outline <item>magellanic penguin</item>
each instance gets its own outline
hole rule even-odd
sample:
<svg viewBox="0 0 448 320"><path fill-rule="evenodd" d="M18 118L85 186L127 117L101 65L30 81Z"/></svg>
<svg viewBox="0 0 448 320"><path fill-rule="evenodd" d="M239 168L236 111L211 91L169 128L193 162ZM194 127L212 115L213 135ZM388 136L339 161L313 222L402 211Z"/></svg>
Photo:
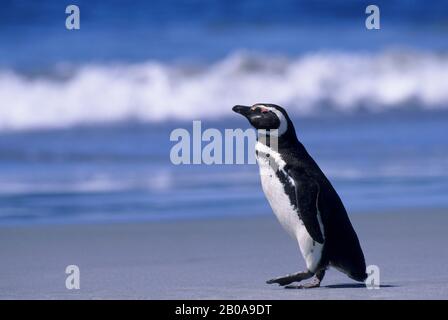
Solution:
<svg viewBox="0 0 448 320"><path fill-rule="evenodd" d="M298 241L299 248L305 260L307 270L268 280L268 284L276 283L283 286L311 278L309 283L302 285L291 285L287 288L308 288L319 287L328 267L332 266L346 274L351 278L357 281L364 281L367 276L364 256L359 241L342 202L332 185L302 144L298 141L293 124L285 110L281 107L273 104L260 104L251 107L238 105L233 107L234 111L246 117L258 133L258 140L256 146L256 157L259 167L262 187L271 207L280 223L289 234ZM275 146L272 145L275 138Z"/></svg>

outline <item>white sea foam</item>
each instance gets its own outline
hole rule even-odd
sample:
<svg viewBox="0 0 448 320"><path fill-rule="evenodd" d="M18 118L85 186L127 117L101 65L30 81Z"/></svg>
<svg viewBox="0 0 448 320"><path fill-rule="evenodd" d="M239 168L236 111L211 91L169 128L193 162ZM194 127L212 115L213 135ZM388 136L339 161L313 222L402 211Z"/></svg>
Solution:
<svg viewBox="0 0 448 320"><path fill-rule="evenodd" d="M144 121L158 121L220 118L231 114L231 107L236 104L252 104L256 102L271 102L286 106L289 110L298 114L317 114L331 110L342 112L352 112L362 108L375 112L416 106L422 109L433 109L448 108L448 56L431 53L387 52L372 54L323 52L307 54L296 58L271 57L244 53L237 53L213 64L192 67L151 61L132 65L82 65L66 78L44 75L31 77L8 70L0 71L0 130L65 127L84 123L109 122L137 119Z"/></svg>

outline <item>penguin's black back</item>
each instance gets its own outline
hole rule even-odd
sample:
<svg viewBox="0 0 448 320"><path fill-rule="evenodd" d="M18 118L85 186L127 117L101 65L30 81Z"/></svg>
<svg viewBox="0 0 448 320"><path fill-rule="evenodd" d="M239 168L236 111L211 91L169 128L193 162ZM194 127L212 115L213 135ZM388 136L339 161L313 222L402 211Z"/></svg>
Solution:
<svg viewBox="0 0 448 320"><path fill-rule="evenodd" d="M339 196L331 184L312 157L308 153L305 148L298 140L291 123L289 130L278 140L278 150L287 164L287 170L294 170L313 178L319 184L318 209L321 214L325 237L325 245L322 258L321 266L324 267L331 265L342 271L354 280L363 281L367 277L366 270L365 259L356 233L350 221L345 208Z"/></svg>

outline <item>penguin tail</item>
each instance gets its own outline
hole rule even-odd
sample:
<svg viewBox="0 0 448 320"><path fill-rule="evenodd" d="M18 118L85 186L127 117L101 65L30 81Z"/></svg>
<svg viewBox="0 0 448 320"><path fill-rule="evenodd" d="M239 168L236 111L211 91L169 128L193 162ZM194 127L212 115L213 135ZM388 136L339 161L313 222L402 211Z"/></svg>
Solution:
<svg viewBox="0 0 448 320"><path fill-rule="evenodd" d="M361 272L357 273L351 273L347 275L352 279L356 281L363 282L367 279L368 275L366 272Z"/></svg>

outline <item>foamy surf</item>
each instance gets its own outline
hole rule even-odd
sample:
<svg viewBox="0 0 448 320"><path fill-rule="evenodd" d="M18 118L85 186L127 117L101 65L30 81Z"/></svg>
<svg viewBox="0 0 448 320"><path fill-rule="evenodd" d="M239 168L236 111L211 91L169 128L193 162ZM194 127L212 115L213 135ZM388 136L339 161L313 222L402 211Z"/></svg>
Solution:
<svg viewBox="0 0 448 320"><path fill-rule="evenodd" d="M425 110L444 109L448 108L448 56L433 53L401 52L386 52L374 54L322 52L306 54L295 58L290 58L243 53L235 53L220 61L208 65L192 66L149 61L144 63L121 65L84 65L73 69L72 74L54 75L43 74L31 77L9 70L0 71L0 131L66 127L88 123L106 123L135 119L148 122L175 120L214 119L230 115L230 106L265 101L277 103L288 107L291 114L314 115L330 111L352 113L360 109L378 112L415 107Z"/></svg>

